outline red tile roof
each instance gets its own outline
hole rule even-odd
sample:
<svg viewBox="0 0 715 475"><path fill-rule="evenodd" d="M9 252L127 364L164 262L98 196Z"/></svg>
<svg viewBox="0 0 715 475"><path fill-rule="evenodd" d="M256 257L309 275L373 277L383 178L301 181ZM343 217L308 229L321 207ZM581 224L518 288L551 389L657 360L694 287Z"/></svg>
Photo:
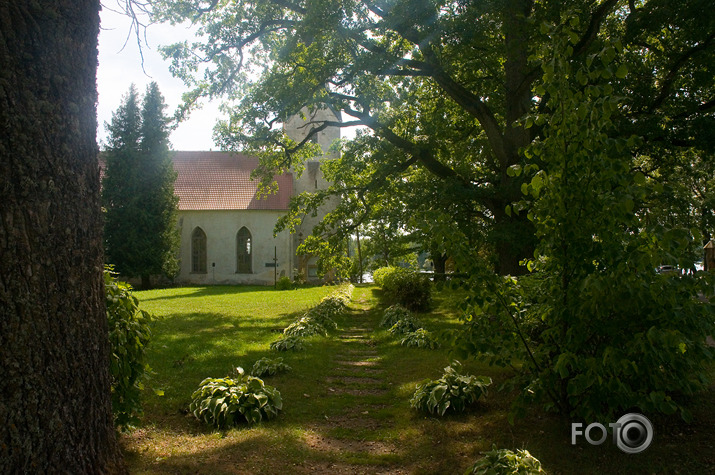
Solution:
<svg viewBox="0 0 715 475"><path fill-rule="evenodd" d="M256 198L258 182L251 180L250 175L259 163L257 158L235 153L202 151L197 152L177 151L173 158L174 167L177 173L177 178L174 185L175 193L179 198L178 210L286 210L289 206L289 201L293 191L291 174L285 174L275 177L278 184L278 192Z"/></svg>

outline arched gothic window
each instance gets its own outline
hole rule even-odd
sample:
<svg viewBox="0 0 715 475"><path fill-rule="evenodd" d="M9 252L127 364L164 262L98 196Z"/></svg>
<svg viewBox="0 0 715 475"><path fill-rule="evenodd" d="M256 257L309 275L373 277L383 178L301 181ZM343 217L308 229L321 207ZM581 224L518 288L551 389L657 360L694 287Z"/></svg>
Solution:
<svg viewBox="0 0 715 475"><path fill-rule="evenodd" d="M192 233L191 248L191 273L207 273L207 240L205 232L200 227L196 227Z"/></svg>
<svg viewBox="0 0 715 475"><path fill-rule="evenodd" d="M252 239L251 234L246 227L242 227L238 232L236 237L237 251L237 273L244 274L248 274L252 273Z"/></svg>

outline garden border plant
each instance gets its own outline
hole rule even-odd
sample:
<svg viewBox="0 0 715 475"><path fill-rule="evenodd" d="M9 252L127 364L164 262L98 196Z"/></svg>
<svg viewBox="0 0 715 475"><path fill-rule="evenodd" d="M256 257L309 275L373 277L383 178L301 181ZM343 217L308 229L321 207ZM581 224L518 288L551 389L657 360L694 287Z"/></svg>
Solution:
<svg viewBox="0 0 715 475"><path fill-rule="evenodd" d="M412 316L411 312L403 306L399 304L395 304L385 309L379 326L387 328L389 333L393 335L403 335L400 345L407 347L431 349L436 349L440 347L440 343L432 335L429 331L422 327L420 322Z"/></svg>
<svg viewBox="0 0 715 475"><path fill-rule="evenodd" d="M429 331L423 328L419 328L414 331L405 333L401 341L401 345L410 348L437 349L440 347L440 343L435 339Z"/></svg>
<svg viewBox="0 0 715 475"><path fill-rule="evenodd" d="M282 352L283 351L300 351L304 350L307 345L304 337L298 335L288 336L283 335L279 339L275 341L270 344L270 349L276 351Z"/></svg>
<svg viewBox="0 0 715 475"><path fill-rule="evenodd" d="M303 338L315 335L328 336L328 329L337 330L337 324L334 319L345 311L350 300L354 288L353 284L343 284L333 292L324 298L315 306L310 309L302 316L295 320L283 330L283 334L280 339L270 344L270 348L278 351L295 350L303 350L304 343Z"/></svg>
<svg viewBox="0 0 715 475"><path fill-rule="evenodd" d="M104 272L104 286L110 347L110 370L112 405L115 426L121 430L126 430L138 424L142 412L141 393L144 388L143 382L151 370L144 361L147 346L152 338L151 325L155 317L150 313L139 308L139 301L132 293L132 287L128 283L117 280L112 266L106 266ZM154 391L160 395L162 391Z"/></svg>
<svg viewBox="0 0 715 475"><path fill-rule="evenodd" d="M403 306L399 304L394 304L387 308L384 312L383 317L380 323L380 326L388 329L392 327L398 321L405 318L412 318L412 313L407 309Z"/></svg>
<svg viewBox="0 0 715 475"><path fill-rule="evenodd" d="M189 409L197 419L201 420L220 429L229 428L244 420L250 425L264 420L274 419L283 406L280 392L274 387L266 385L260 378L244 374L244 369L236 368L237 376L221 378L206 378L200 383L199 387L192 395L192 400Z"/></svg>
<svg viewBox="0 0 715 475"><path fill-rule="evenodd" d="M519 449L515 452L508 449L498 449L494 447L489 451L484 453L484 457L479 460L465 471L463 475L509 475L518 474L525 475L542 474L546 473L541 466L541 462L530 454L528 450Z"/></svg>
<svg viewBox="0 0 715 475"><path fill-rule="evenodd" d="M290 366L283 362L283 357L273 358L263 357L255 362L251 370L251 376L257 377L272 376L281 373L287 372L293 370Z"/></svg>
<svg viewBox="0 0 715 475"><path fill-rule="evenodd" d="M411 407L418 410L442 416L449 410L453 412L463 412L467 406L473 404L481 397L487 395L487 387L492 384L492 379L485 376L461 375L462 364L455 359L444 370L443 376L436 380L425 380L417 386L410 403Z"/></svg>
<svg viewBox="0 0 715 475"><path fill-rule="evenodd" d="M407 317L399 320L391 327L387 330L390 334L395 335L402 335L414 332L419 329L422 328L418 320L411 317Z"/></svg>

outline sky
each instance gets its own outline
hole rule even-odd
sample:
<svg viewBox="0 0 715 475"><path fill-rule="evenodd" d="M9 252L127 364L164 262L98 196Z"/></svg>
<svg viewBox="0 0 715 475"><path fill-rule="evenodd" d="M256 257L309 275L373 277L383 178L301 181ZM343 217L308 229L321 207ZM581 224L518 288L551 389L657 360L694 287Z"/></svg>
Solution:
<svg viewBox="0 0 715 475"><path fill-rule="evenodd" d="M192 41L193 35L187 26L162 24L152 25L146 29L146 42L142 42L143 65L135 34L131 29L131 19L110 9L117 3L107 0L100 14L101 21L98 47L99 61L97 75L98 103L97 107L98 121L97 140L101 145L107 142L108 133L104 124L111 122L112 114L121 104L122 96L127 93L131 84L135 84L139 93L143 94L149 82L156 81L168 107L164 112L171 117L181 101L181 95L188 90L181 80L174 78L169 71L169 61L164 61L159 53L158 47L185 40ZM202 109L193 111L188 119L183 122L171 133L170 140L173 150L192 151L218 150L213 141L213 127L223 116L219 110L219 101L209 103L204 101ZM341 137L346 138L353 138L360 127L341 128Z"/></svg>
<svg viewBox="0 0 715 475"><path fill-rule="evenodd" d="M181 101L181 94L187 90L182 81L171 76L168 61L164 61L158 51L158 47L194 37L186 27L166 25L152 25L146 31L147 44L143 45L142 50L144 57L144 72L136 38L133 33L126 47L122 48L125 42L131 26L130 18L103 8L101 12L101 28L99 36L99 62L97 75L98 99L97 111L98 115L98 125L97 138L100 144L106 143L108 134L104 126L105 122L111 122L112 113L120 106L122 96L128 92L131 83L135 84L140 94L144 93L148 84L152 81L157 82L167 105L166 114L171 116ZM221 116L218 107L218 103L206 103L201 110L194 111L188 120L184 122L171 134L170 139L173 149L191 151L217 149L212 140L213 126ZM111 8L113 2L106 2Z"/></svg>

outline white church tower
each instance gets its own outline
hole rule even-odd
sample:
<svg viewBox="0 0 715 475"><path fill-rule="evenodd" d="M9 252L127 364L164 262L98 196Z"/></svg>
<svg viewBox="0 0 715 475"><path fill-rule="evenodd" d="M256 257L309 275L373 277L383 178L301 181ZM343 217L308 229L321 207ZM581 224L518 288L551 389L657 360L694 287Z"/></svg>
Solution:
<svg viewBox="0 0 715 475"><path fill-rule="evenodd" d="M304 170L300 176L293 172L293 194L297 195L304 192L313 192L317 190L327 188L328 184L320 168L321 161L338 158L338 154L329 150L334 141L340 138L340 127L330 126L315 133L310 140L321 147L323 154L306 161ZM295 269L298 275L292 276L295 278L301 275L308 280L317 280L317 258L309 256L301 256L295 255L295 251L305 238L312 233L314 227L336 204L328 202L319 211L316 217L309 215L305 216L293 237L293 250L295 257ZM340 114L328 106L310 111L306 107L302 111L302 117L298 115L291 117L284 125L284 130L287 135L296 142L300 142L306 138L312 130L321 126L325 121L340 122Z"/></svg>

